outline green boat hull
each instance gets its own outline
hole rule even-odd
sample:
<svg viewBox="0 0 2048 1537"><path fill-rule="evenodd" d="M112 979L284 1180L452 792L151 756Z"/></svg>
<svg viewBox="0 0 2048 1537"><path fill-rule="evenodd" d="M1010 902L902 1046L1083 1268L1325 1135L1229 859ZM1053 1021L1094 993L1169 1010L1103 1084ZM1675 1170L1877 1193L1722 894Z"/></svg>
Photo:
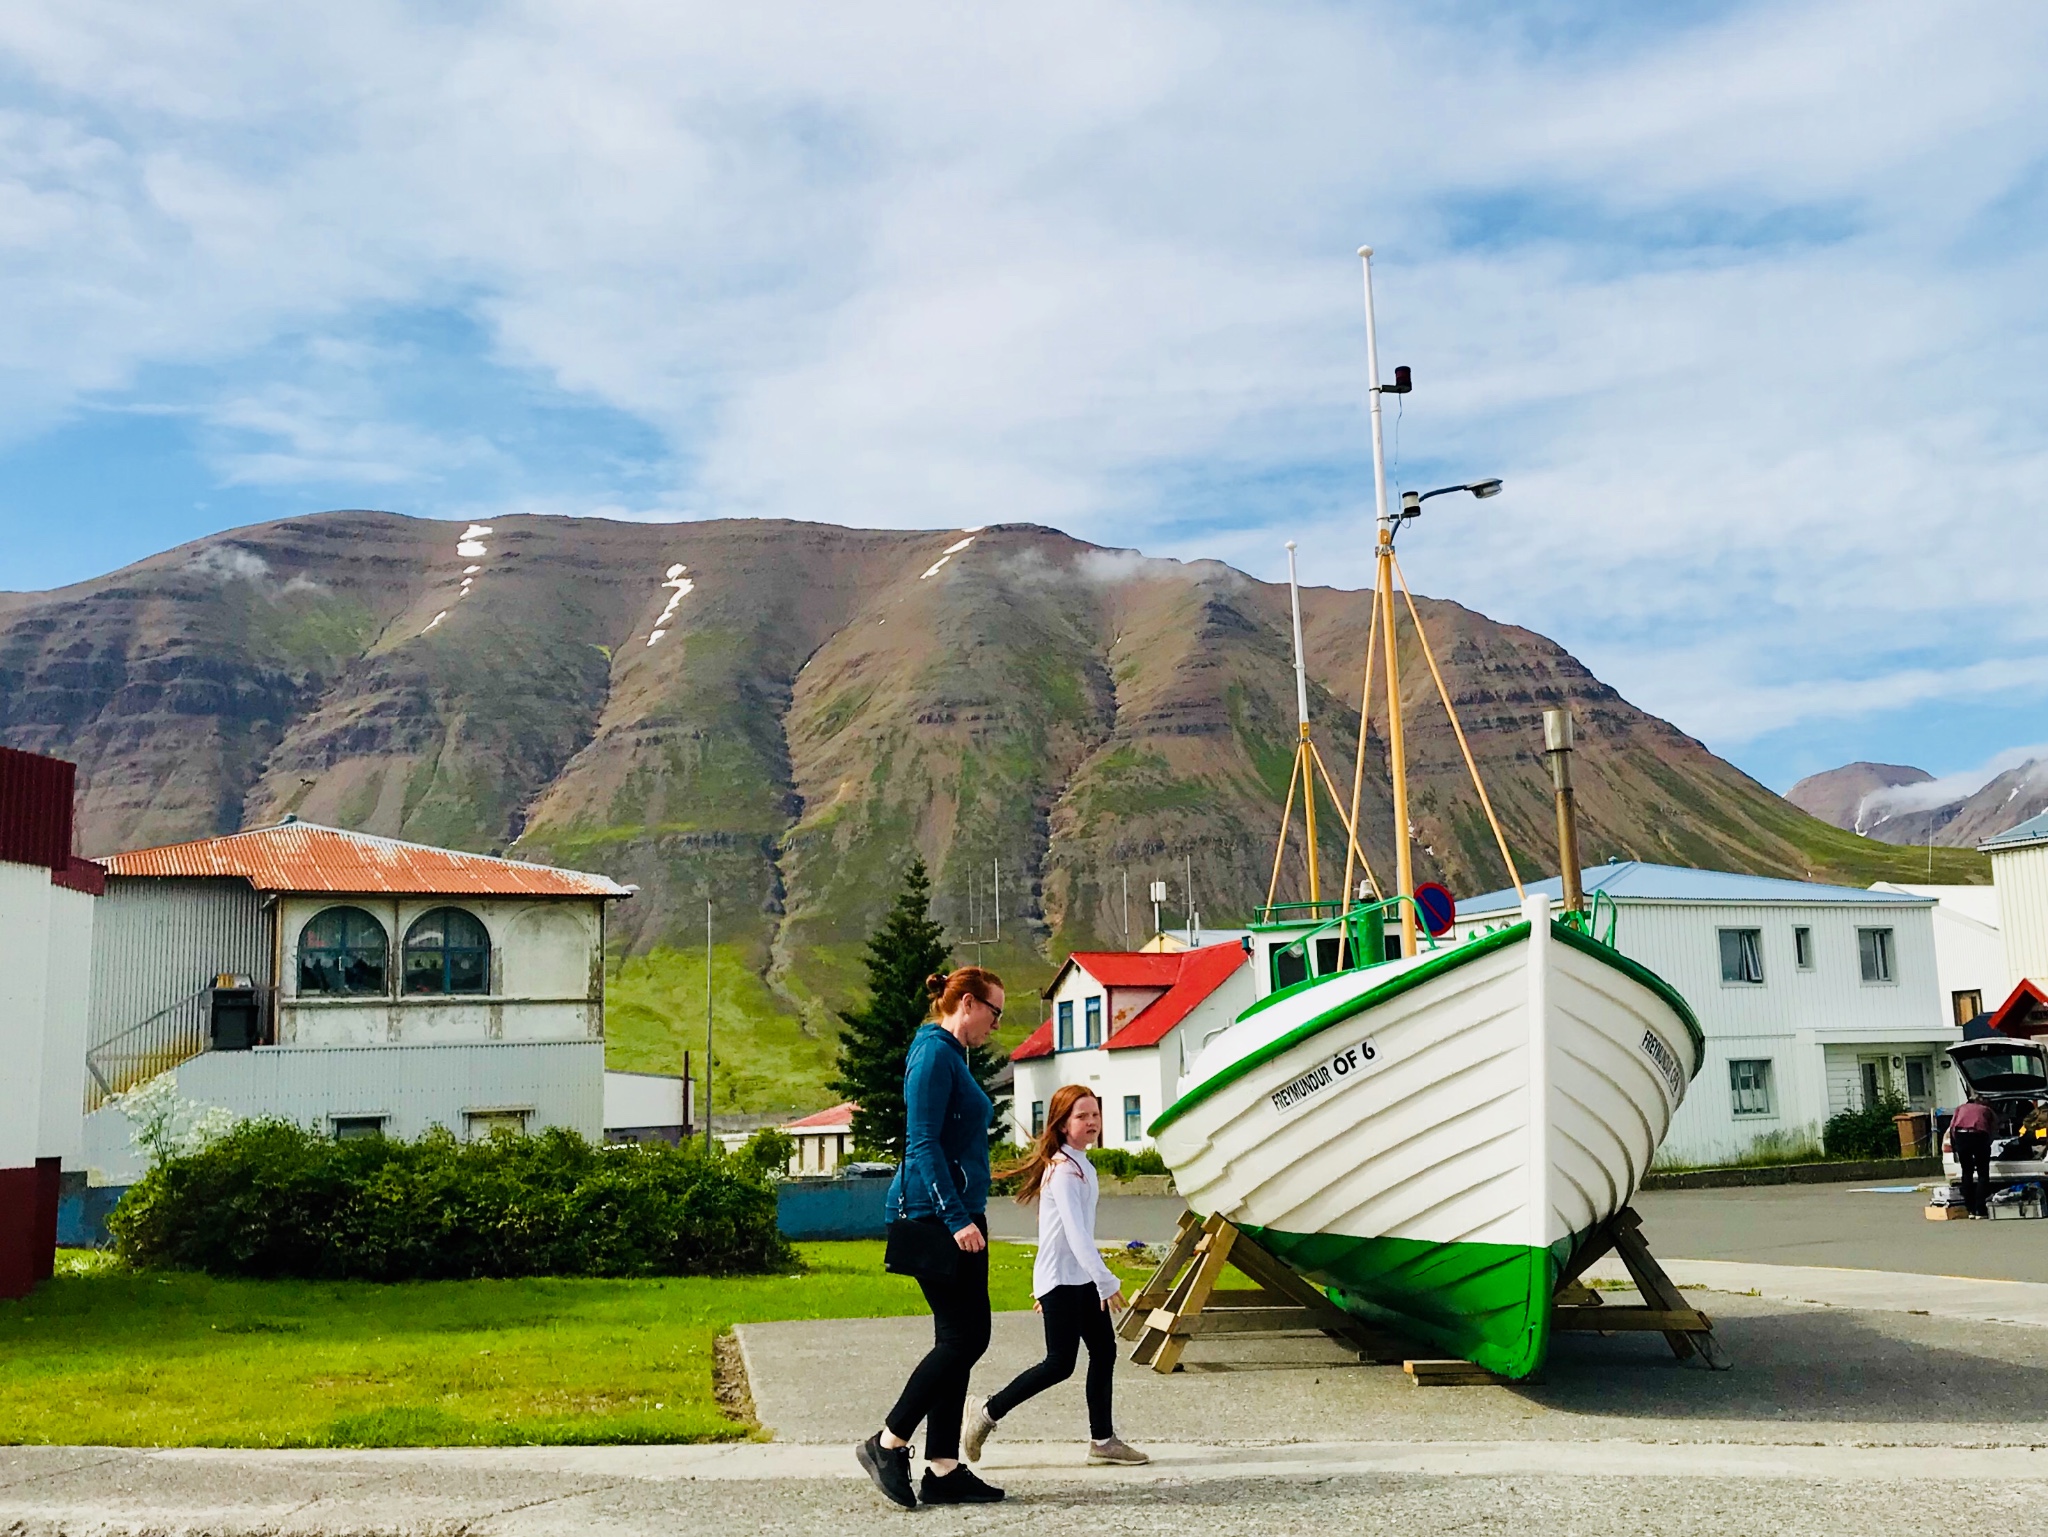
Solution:
<svg viewBox="0 0 2048 1537"><path fill-rule="evenodd" d="M1573 1235L1546 1248L1488 1243L1433 1243L1401 1238L1364 1238L1334 1234L1299 1234L1245 1224L1241 1230L1301 1275L1327 1288L1331 1299L1357 1316L1420 1339L1504 1377L1520 1380L1540 1372L1548 1353L1552 1307L1558 1278L1587 1235Z"/></svg>

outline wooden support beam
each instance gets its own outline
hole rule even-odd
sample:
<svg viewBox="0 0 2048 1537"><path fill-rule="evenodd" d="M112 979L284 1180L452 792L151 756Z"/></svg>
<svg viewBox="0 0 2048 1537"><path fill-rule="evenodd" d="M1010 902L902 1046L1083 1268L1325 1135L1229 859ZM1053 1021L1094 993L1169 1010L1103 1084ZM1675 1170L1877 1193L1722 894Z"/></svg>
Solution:
<svg viewBox="0 0 2048 1537"><path fill-rule="evenodd" d="M1508 1380L1462 1359L1410 1359L1403 1362L1404 1370L1416 1387L1487 1385L1504 1385Z"/></svg>
<svg viewBox="0 0 2048 1537"><path fill-rule="evenodd" d="M1601 1305L1597 1306L1557 1306L1553 1313L1552 1328L1558 1330L1613 1332L1629 1331L1674 1332L1687 1335L1710 1331L1713 1326L1707 1315L1691 1308L1671 1310L1646 1307Z"/></svg>

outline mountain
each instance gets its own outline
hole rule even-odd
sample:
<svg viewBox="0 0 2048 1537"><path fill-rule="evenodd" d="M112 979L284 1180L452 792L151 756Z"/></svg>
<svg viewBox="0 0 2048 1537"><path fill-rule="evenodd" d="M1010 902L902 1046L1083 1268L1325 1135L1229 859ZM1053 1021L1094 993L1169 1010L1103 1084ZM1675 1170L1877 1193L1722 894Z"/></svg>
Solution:
<svg viewBox="0 0 2048 1537"><path fill-rule="evenodd" d="M1938 780L1919 769L1866 763L1853 764L1804 779L1789 790L1787 799L1830 824L1894 844L1970 848L2048 809L2048 758L2028 758L1979 784L1976 777Z"/></svg>
<svg viewBox="0 0 2048 1537"><path fill-rule="evenodd" d="M1929 782L1934 776L1916 767L1861 761L1800 779L1788 791L1785 798L1800 809L1839 828L1860 832L1856 817L1865 800L1877 791Z"/></svg>
<svg viewBox="0 0 2048 1537"><path fill-rule="evenodd" d="M910 533L743 520L658 524L527 516L470 526L353 510L285 520L207 538L58 592L0 595L0 741L80 762L82 843L99 853L298 817L605 871L642 889L614 915L616 948L646 961L701 945L708 896L734 1004L785 1031L760 1093L778 1093L836 1034L831 1014L859 986L861 945L914 851L931 867L937 914L957 940L1009 973L1018 997L1070 948L1116 944L1146 926L1146 884L1167 878L1177 920L1187 864L1205 923L1239 922L1265 893L1295 734L1286 591L1215 562L1150 559L1027 525ZM1926 871L1924 850L1891 850L1805 815L1670 725L1633 707L1553 642L1444 600L1416 599L1522 872L1553 871L1553 830L1539 713L1561 703L1576 714L1581 844L1589 860L1613 856L1857 882ZM1402 669L1419 871L1468 894L1507 882L1420 650L1404 627ZM1312 713L1330 772L1348 784L1370 595L1313 587L1302 594ZM1360 833L1373 869L1390 880L1393 858L1382 718L1369 729ZM649 973L646 1007L685 1042L688 987ZM1342 870L1345 839L1327 802L1320 817L1325 868ZM1984 860L1958 851L1937 859L1952 880L1984 879Z"/></svg>

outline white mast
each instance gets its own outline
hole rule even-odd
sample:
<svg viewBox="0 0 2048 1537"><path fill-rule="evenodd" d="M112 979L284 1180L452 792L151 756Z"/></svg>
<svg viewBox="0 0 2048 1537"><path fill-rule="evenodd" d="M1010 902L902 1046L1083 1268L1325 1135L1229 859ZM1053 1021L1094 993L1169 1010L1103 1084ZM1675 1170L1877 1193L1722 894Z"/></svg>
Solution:
<svg viewBox="0 0 2048 1537"><path fill-rule="evenodd" d="M1296 563L1296 542L1289 539L1285 546L1288 556L1294 654L1294 667L1297 690L1298 723L1305 733L1309 721L1306 687L1303 638Z"/></svg>

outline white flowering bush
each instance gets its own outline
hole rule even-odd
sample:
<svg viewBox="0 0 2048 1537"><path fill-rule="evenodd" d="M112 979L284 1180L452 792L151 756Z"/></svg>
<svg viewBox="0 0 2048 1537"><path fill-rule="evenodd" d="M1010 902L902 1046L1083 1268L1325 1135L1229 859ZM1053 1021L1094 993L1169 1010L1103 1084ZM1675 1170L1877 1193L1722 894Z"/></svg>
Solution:
<svg viewBox="0 0 2048 1537"><path fill-rule="evenodd" d="M231 1132L243 1119L223 1107L204 1105L178 1095L175 1071L167 1071L129 1090L112 1096L110 1102L130 1122L132 1142L146 1153L152 1167L174 1157L188 1156L204 1150Z"/></svg>

